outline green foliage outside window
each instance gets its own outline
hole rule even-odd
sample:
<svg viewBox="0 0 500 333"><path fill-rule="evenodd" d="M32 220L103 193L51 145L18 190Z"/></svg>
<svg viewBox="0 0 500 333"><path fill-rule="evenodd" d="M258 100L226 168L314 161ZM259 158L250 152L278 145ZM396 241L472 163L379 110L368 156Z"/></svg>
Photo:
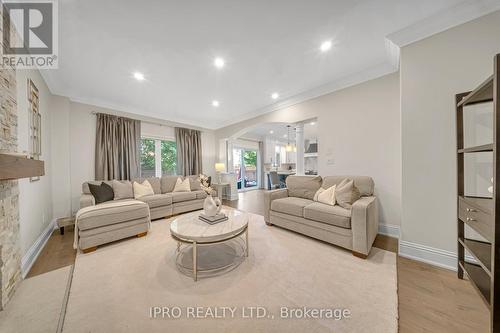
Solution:
<svg viewBox="0 0 500 333"><path fill-rule="evenodd" d="M155 147L156 140L154 139L143 138L141 141L141 172L143 177L154 177L156 164ZM163 140L160 142L161 150L161 175L176 175L176 142Z"/></svg>
<svg viewBox="0 0 500 333"><path fill-rule="evenodd" d="M162 175L176 175L176 143L172 141L161 141L161 155Z"/></svg>
<svg viewBox="0 0 500 333"><path fill-rule="evenodd" d="M245 166L256 166L257 164L257 152L255 151L244 151L243 159L244 161Z"/></svg>
<svg viewBox="0 0 500 333"><path fill-rule="evenodd" d="M154 170L155 168L155 140L151 139L142 139L141 142L141 169L144 170Z"/></svg>

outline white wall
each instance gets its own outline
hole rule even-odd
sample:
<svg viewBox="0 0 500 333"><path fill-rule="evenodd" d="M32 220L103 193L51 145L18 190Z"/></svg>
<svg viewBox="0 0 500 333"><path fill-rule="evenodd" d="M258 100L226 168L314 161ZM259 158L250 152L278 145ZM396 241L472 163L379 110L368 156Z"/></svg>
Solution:
<svg viewBox="0 0 500 333"><path fill-rule="evenodd" d="M277 122L292 123L317 118L318 134L318 141L321 148L318 161L319 174L324 176L329 175L368 175L374 178L376 194L380 201L380 215L381 223L399 225L401 217L401 175L399 85L399 75L395 73L329 94L280 110L263 115L216 131L217 140L241 135L250 129L264 123Z"/></svg>
<svg viewBox="0 0 500 333"><path fill-rule="evenodd" d="M19 180L20 243L21 253L23 257L50 223L53 217L52 204L52 183L51 179L52 173L51 152L51 97L52 97L44 81L37 70L16 70L17 86L18 124L18 152L29 151L29 122L27 88L27 79L33 80L39 91L39 111L42 117L42 156L39 158L45 162L45 176L41 177L39 181L32 182L27 178Z"/></svg>
<svg viewBox="0 0 500 333"><path fill-rule="evenodd" d="M69 123L70 111L69 113L70 103L68 99L60 96L52 96L51 123L51 147L53 152L51 159L53 175L52 182L53 216L60 217L71 216L71 193L70 189L71 171L69 160L70 143L70 132Z"/></svg>
<svg viewBox="0 0 500 333"><path fill-rule="evenodd" d="M402 241L420 244L456 253L457 221L456 139L455 94L471 90L493 73L493 56L500 52L500 11L491 14L423 40L402 48L401 53L401 99L402 141Z"/></svg>

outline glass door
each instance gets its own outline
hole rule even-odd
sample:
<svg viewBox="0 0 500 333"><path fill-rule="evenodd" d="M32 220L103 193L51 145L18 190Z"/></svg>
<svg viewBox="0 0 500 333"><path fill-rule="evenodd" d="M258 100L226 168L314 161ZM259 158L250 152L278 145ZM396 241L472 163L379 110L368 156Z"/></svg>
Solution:
<svg viewBox="0 0 500 333"><path fill-rule="evenodd" d="M258 155L256 150L241 148L233 148L233 163L234 171L237 177L237 184L238 190L249 189L258 187L258 169L257 157Z"/></svg>

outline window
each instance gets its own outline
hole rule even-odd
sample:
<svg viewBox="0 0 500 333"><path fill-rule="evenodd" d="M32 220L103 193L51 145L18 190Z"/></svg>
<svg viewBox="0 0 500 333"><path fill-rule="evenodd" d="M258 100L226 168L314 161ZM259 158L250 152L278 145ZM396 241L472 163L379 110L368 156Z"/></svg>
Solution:
<svg viewBox="0 0 500 333"><path fill-rule="evenodd" d="M141 143L141 177L160 177L163 175L176 175L176 144L174 141L149 138L142 138Z"/></svg>
<svg viewBox="0 0 500 333"><path fill-rule="evenodd" d="M176 175L176 161L177 157L176 152L176 142L172 141L161 140L161 175Z"/></svg>

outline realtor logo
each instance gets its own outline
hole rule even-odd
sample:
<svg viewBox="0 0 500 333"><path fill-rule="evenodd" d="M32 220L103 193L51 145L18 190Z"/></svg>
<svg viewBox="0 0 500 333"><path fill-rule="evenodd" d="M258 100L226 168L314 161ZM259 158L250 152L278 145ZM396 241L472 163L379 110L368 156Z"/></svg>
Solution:
<svg viewBox="0 0 500 333"><path fill-rule="evenodd" d="M57 43L58 39L57 30L57 0L34 0L30 1L14 0L4 0L2 3L2 16L3 20L2 29L2 50L1 67L15 67L21 69L30 69L34 68L43 69L48 69L57 68Z"/></svg>

